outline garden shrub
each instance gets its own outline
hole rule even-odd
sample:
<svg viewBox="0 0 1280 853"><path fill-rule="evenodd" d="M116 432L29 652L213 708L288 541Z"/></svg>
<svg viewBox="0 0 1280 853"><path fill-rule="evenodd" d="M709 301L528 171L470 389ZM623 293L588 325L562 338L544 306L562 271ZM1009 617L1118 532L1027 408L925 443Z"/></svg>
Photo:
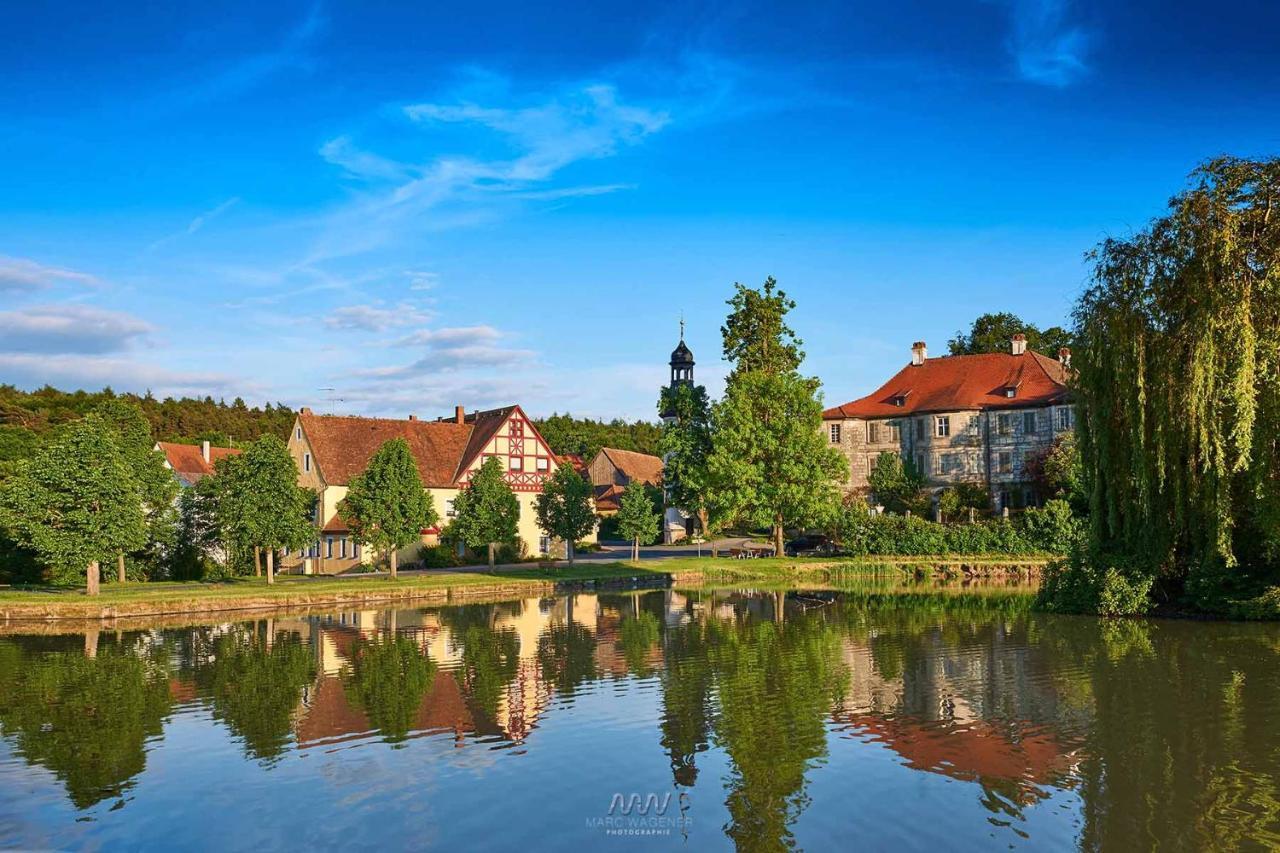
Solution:
<svg viewBox="0 0 1280 853"><path fill-rule="evenodd" d="M1145 614L1151 607L1149 596L1155 577L1098 554L1092 554L1084 547L1076 547L1067 558L1051 562L1044 573L1036 604L1043 610L1067 613L1091 613L1104 616L1128 616Z"/></svg>
<svg viewBox="0 0 1280 853"><path fill-rule="evenodd" d="M423 545L418 555L424 568L432 569L449 568L461 565L462 561L458 556L454 547L444 544L432 546Z"/></svg>

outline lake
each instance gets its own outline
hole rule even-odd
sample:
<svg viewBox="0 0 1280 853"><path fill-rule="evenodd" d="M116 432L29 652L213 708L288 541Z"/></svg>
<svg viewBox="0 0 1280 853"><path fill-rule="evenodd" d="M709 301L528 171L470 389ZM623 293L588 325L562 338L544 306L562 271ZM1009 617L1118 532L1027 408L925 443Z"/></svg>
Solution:
<svg viewBox="0 0 1280 853"><path fill-rule="evenodd" d="M91 632L7 627L0 639L0 847L210 850L445 848L486 850L595 849L1136 849L1275 848L1280 836L1280 625L1107 620L1034 614L1020 589L945 590L923 585L903 596L871 583L839 591L651 591L535 598L493 604L312 614L179 627L141 624Z"/></svg>

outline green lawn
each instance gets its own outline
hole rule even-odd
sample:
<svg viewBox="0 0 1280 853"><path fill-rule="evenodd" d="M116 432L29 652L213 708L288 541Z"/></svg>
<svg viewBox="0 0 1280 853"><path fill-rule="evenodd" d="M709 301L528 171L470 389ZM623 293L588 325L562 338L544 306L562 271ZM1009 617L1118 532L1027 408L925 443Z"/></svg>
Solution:
<svg viewBox="0 0 1280 853"><path fill-rule="evenodd" d="M93 618L103 615L142 615L149 613L197 612L265 607L312 606L423 597L439 599L453 594L486 593L520 595L524 586L529 592L546 590L548 583L674 577L682 584L784 584L797 581L839 582L840 577L890 572L905 575L916 567L965 563L970 565L1025 566L1041 564L1044 560L989 557L954 558L764 558L745 560L691 556L639 562L580 563L572 568L539 565L501 568L492 573L483 567L428 574L403 574L394 581L384 576L352 575L337 577L279 576L273 586L263 579L250 577L218 582L190 582L104 583L99 597L87 597L81 588L0 589L0 618Z"/></svg>

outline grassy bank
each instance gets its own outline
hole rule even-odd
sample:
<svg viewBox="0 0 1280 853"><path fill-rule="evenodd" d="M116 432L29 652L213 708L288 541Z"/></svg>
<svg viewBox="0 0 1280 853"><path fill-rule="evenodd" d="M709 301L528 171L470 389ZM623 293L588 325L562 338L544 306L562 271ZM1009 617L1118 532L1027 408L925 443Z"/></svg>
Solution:
<svg viewBox="0 0 1280 853"><path fill-rule="evenodd" d="M312 577L282 576L270 586L261 578L243 578L220 582L162 582L106 584L98 597L89 597L77 589L40 588L0 590L0 620L114 619L132 617L325 607L337 608L403 602L434 604L546 594L587 582L654 585L671 583L682 586L750 584L788 585L838 584L840 577L895 570L905 576L1014 576L1037 572L1044 560L997 557L887 558L772 558L744 560L692 556L634 563L581 563L572 568L537 565L499 568L493 573L481 569L405 574L393 581L383 576Z"/></svg>

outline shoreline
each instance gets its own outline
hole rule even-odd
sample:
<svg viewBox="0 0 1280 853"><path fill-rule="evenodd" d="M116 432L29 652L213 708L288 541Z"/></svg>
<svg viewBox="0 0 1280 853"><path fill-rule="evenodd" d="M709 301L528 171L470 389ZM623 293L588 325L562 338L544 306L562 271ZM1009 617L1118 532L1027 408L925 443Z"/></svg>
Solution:
<svg viewBox="0 0 1280 853"><path fill-rule="evenodd" d="M619 562L561 568L508 568L490 572L406 573L394 581L384 577L280 578L272 587L255 578L216 582L158 582L130 584L123 591L105 585L102 595L92 599L78 590L0 590L0 625L34 625L60 622L111 623L124 619L273 613L283 610L331 610L357 606L407 604L418 606L457 604L589 590L621 590L703 586L709 583L776 584L849 573L869 573L897 569L906 577L962 580L999 578L1030 579L1037 577L1048 558L947 557L914 557L831 559L779 558L737 561L723 558L676 558L652 561L651 566Z"/></svg>

